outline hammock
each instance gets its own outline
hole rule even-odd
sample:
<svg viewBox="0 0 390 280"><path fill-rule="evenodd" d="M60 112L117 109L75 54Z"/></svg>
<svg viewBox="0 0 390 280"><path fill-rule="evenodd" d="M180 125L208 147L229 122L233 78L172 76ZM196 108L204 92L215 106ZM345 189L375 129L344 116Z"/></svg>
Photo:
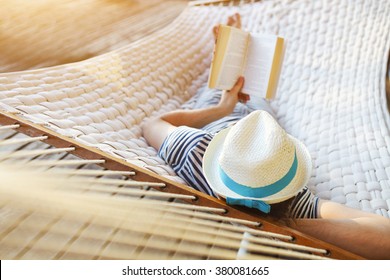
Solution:
<svg viewBox="0 0 390 280"><path fill-rule="evenodd" d="M38 141L47 136L31 137L9 131L19 125L0 126L0 135L10 139L0 141L0 146L9 152L0 152L0 225L0 259L264 259L312 259L343 258L354 259L359 257L331 245L312 240L310 246L301 244L302 238L298 233L285 231L277 233L264 230L259 222L228 217L224 208L199 206L188 203L182 200L192 200L194 196L156 191L149 188L164 186L160 183L134 181L135 172L106 170L95 165L103 160L82 160L69 154L75 147L54 148ZM25 146L35 144L35 148Z"/></svg>
<svg viewBox="0 0 390 280"><path fill-rule="evenodd" d="M384 84L389 42L389 18L390 4L385 1L369 2L359 0L350 5L345 1L329 1L322 3L307 1L262 1L238 6L190 6L169 26L141 40L115 51L82 62L43 69L4 74L0 75L1 123L7 125L19 123L17 130L32 136L45 136L41 140L57 147L75 147L72 153L87 159L105 158L102 165L109 169L128 170L130 166L140 174L137 178L165 182L165 190L188 194L192 193L179 182L183 183L142 138L141 127L145 119L180 107L206 82L213 44L210 28L217 23L225 21L228 15L238 11L242 15L244 28L251 31L280 34L286 38L288 45L277 97L271 104L281 125L291 134L302 140L309 147L315 166L309 186L319 196L385 216L389 215L389 157L389 122ZM194 202L202 205L203 201L222 207L222 203L197 193ZM229 208L229 215L247 215L243 212Z"/></svg>

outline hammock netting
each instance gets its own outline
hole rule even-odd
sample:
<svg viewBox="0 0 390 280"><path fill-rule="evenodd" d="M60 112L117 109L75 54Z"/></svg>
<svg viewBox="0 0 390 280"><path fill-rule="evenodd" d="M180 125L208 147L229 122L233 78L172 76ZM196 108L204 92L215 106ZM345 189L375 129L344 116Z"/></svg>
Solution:
<svg viewBox="0 0 390 280"><path fill-rule="evenodd" d="M95 147L109 154L178 182L184 183L157 155L156 151L148 145L142 135L142 124L148 118L179 108L194 95L207 80L213 46L211 27L226 20L235 11L242 15L243 29L255 32L277 34L286 38L287 48L276 98L270 103L279 122L288 132L306 144L313 159L314 169L308 185L319 197L389 217L390 199L390 144L389 129L390 123L386 102L385 80L390 41L390 1L338 1L301 1L280 0L276 1L264 1L236 6L190 6L170 25L142 39L114 51L80 62L35 70L0 74L0 109L41 125L90 147Z"/></svg>

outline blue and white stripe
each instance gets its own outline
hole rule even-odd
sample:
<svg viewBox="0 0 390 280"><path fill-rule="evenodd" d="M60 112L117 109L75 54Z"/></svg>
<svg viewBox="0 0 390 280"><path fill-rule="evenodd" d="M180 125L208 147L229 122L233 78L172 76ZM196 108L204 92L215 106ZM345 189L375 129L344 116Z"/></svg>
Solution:
<svg viewBox="0 0 390 280"><path fill-rule="evenodd" d="M210 195L215 196L215 195L209 186L203 174L202 167L202 161L206 148L213 137L210 133L184 126L181 126L175 130L166 138L159 151L159 156L165 160L173 169L177 175L187 182L191 186L195 189Z"/></svg>

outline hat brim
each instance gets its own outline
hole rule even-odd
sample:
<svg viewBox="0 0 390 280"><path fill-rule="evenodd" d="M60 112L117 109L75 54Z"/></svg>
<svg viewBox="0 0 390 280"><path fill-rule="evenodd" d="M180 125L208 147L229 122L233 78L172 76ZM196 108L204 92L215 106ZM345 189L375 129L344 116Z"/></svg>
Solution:
<svg viewBox="0 0 390 280"><path fill-rule="evenodd" d="M224 198L228 197L235 198L248 198L236 193L225 186L225 185L220 178L218 169L219 165L218 160L221 154L224 142L231 128L231 126L221 131L215 135L209 144L205 152L203 159L203 171L207 181L210 186L215 193ZM307 183L310 177L312 169L312 163L310 155L305 145L295 138L290 135L289 136L295 145L298 164L297 172L292 181L284 189L277 193L263 198L249 197L250 199L257 200L261 200L270 204L278 203L286 200L296 195Z"/></svg>

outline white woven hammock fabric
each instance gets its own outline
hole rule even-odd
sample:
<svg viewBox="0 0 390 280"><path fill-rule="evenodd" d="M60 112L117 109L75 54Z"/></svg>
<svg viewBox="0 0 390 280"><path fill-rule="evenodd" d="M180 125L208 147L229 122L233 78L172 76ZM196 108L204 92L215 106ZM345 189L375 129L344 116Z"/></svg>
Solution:
<svg viewBox="0 0 390 280"><path fill-rule="evenodd" d="M169 26L154 34L118 50L82 62L37 70L0 74L0 109L18 114L27 119L67 136L175 180L181 181L142 138L141 126L144 119L178 108L195 93L207 78L213 44L211 28L216 23L226 21L227 16L238 10L242 15L244 29L258 32L278 34L286 38L287 48L277 96L272 106L282 127L306 144L313 158L314 167L309 186L318 196L388 217L390 213L390 140L389 133L390 121L386 105L385 78L390 42L390 1L335 0L331 1L280 0L276 1L263 1L238 7L190 7Z"/></svg>

